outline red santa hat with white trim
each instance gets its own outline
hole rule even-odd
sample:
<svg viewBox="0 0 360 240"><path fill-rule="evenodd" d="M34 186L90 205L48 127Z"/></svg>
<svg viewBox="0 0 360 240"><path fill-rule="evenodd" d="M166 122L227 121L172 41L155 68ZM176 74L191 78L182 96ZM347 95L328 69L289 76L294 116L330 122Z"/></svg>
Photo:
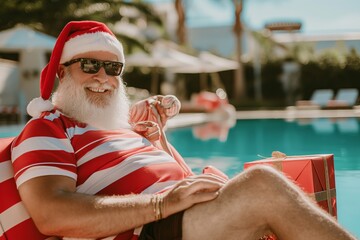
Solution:
<svg viewBox="0 0 360 240"><path fill-rule="evenodd" d="M122 44L119 41L109 28L105 24L95 21L71 21L62 30L58 37L51 55L49 63L42 69L40 80L40 97L34 99L28 104L27 109L28 114L33 117L39 117L43 111L51 111L54 107L50 100L59 64L64 63L72 59L76 55L92 51L107 51L116 54L119 62L125 63L125 61Z"/></svg>

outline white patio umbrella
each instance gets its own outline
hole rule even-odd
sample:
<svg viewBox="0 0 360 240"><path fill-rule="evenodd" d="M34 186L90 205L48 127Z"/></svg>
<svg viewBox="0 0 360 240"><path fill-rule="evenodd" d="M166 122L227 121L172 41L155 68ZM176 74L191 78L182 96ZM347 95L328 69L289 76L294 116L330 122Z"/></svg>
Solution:
<svg viewBox="0 0 360 240"><path fill-rule="evenodd" d="M190 65L172 68L171 71L178 73L200 73L200 89L207 89L206 78L207 74L211 74L211 78L216 85L224 89L222 84L218 73L222 71L233 70L238 69L238 63L235 61L220 57L213 54L209 52L201 52L195 62L194 59Z"/></svg>
<svg viewBox="0 0 360 240"><path fill-rule="evenodd" d="M150 92L155 94L159 80L159 69L168 70L174 68L186 66L193 64L197 58L187 54L181 52L170 47L170 43L165 41L158 41L153 47L150 53L141 52L137 52L126 57L126 65L136 67L147 67L151 68L151 75L152 73L151 82L151 88ZM178 54L175 56L174 52Z"/></svg>
<svg viewBox="0 0 360 240"><path fill-rule="evenodd" d="M179 67L175 67L171 69L173 72L180 73L208 73L224 71L237 69L238 65L236 61L231 60L217 56L208 52L201 52L198 58L193 57L189 58L188 56L184 56L183 53L175 51L170 51L170 55L175 58L182 58L192 64L184 65Z"/></svg>
<svg viewBox="0 0 360 240"><path fill-rule="evenodd" d="M40 73L42 69L46 64L47 61L46 54L51 52L55 43L56 38L47 35L24 26L15 26L17 27L0 32L0 52L11 53L19 53L19 72L20 79L18 89L18 103L21 113L21 118L23 122L26 112L25 108L28 102L34 98L39 96L39 83ZM7 80L11 82L11 79Z"/></svg>
<svg viewBox="0 0 360 240"><path fill-rule="evenodd" d="M238 63L234 61L214 55L208 52L201 52L198 57L183 52L179 50L177 45L171 42L165 41L158 41L154 46L149 54L142 52L135 53L126 58L126 64L130 66L144 67L148 67L152 69L152 75L151 92L155 94L158 83L158 73L159 69L165 69L174 74L181 73L188 73L192 74L199 73L200 77L201 88L204 89L206 88L205 80L206 74L216 73L222 71L237 69Z"/></svg>
<svg viewBox="0 0 360 240"><path fill-rule="evenodd" d="M9 52L20 51L26 49L38 49L47 50L51 51L55 43L56 38L37 31L25 26L16 26L16 27L0 32L0 50Z"/></svg>

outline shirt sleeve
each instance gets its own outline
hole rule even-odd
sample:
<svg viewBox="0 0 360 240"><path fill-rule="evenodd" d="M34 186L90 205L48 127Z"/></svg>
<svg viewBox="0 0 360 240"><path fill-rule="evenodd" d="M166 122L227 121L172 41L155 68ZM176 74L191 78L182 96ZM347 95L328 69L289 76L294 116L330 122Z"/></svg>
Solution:
<svg viewBox="0 0 360 240"><path fill-rule="evenodd" d="M75 154L70 139L66 136L66 131L63 126L59 121L53 121L46 119L41 118L30 120L18 137L13 142L11 155L16 183L18 187L26 181L36 177L50 175L58 175L67 176L76 180L77 178Z"/></svg>

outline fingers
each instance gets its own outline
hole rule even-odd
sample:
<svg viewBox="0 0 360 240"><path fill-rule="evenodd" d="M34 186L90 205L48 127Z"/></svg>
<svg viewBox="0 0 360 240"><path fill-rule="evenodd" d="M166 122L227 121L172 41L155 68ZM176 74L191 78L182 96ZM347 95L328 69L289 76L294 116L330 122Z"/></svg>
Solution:
<svg viewBox="0 0 360 240"><path fill-rule="evenodd" d="M134 127L133 125L134 130L139 131L145 131L149 128L151 128L157 126L157 123L156 123L152 121L141 121L136 123L135 122Z"/></svg>
<svg viewBox="0 0 360 240"><path fill-rule="evenodd" d="M200 174L202 175L192 176L187 178L178 183L174 188L175 189L183 189L184 196L188 196L195 193L200 192L209 192L214 191L214 192L220 189L225 183L224 179L221 178L215 175L209 174Z"/></svg>
<svg viewBox="0 0 360 240"><path fill-rule="evenodd" d="M148 128L144 135L150 142L153 142L159 140L160 136L160 130L158 125L156 124L157 125Z"/></svg>
<svg viewBox="0 0 360 240"><path fill-rule="evenodd" d="M149 121L145 121L137 123L134 127L133 126L134 131L140 134L146 138L151 142L153 142L159 140L161 133L160 135L160 130L159 126L155 122Z"/></svg>
<svg viewBox="0 0 360 240"><path fill-rule="evenodd" d="M203 173L209 173L219 176L221 178L226 179L224 180L229 180L228 176L218 169L216 167L209 165L210 166L206 166L203 170Z"/></svg>
<svg viewBox="0 0 360 240"><path fill-rule="evenodd" d="M217 195L217 191L225 184L218 180L214 181L211 176L205 176L201 178L188 178L182 181L175 186L172 191L177 198L181 201L182 200L188 200L194 203L194 199L196 203L202 199L203 198L196 200L202 193L213 193L208 195L214 197L218 196Z"/></svg>
<svg viewBox="0 0 360 240"><path fill-rule="evenodd" d="M136 132L141 133L141 132L145 132L147 128L147 126L142 124L137 124L133 126L133 130Z"/></svg>
<svg viewBox="0 0 360 240"><path fill-rule="evenodd" d="M160 116L162 126L166 126L165 125L168 119L173 117L179 113L181 107L181 103L180 102L175 96L169 95L164 96L160 95L157 95L152 98L151 105L156 108L156 110Z"/></svg>
<svg viewBox="0 0 360 240"><path fill-rule="evenodd" d="M161 105L164 109L164 113L168 118L172 118L173 117L179 113L181 107L181 103L180 102L175 96L171 95L165 95L161 100Z"/></svg>
<svg viewBox="0 0 360 240"><path fill-rule="evenodd" d="M223 185L223 184L213 181L204 179L198 180L200 179L197 179L188 184L184 186L178 186L184 188L184 192L185 196L191 196L191 195L203 192L215 192L219 190Z"/></svg>
<svg viewBox="0 0 360 240"><path fill-rule="evenodd" d="M228 180L218 175L211 173L207 173L203 174L194 176L187 177L190 179L205 179L215 181L222 184L226 183Z"/></svg>
<svg viewBox="0 0 360 240"><path fill-rule="evenodd" d="M176 107L173 107L169 108L165 109L165 110L164 114L168 117L170 118L178 114L179 111L178 110Z"/></svg>
<svg viewBox="0 0 360 240"><path fill-rule="evenodd" d="M184 198L185 201L187 201L193 205L200 202L209 201L217 197L219 189L223 186L222 185L211 181L205 180L197 180L185 186L179 186L177 190L180 195L181 193L181 197L180 199Z"/></svg>
<svg viewBox="0 0 360 240"><path fill-rule="evenodd" d="M222 182L212 176L208 175L202 175L201 177L187 178L175 185L175 187L169 191L165 193L163 197L164 201L164 209L165 215L170 215L179 211L187 209L196 204L213 200L218 196L219 189L224 185Z"/></svg>

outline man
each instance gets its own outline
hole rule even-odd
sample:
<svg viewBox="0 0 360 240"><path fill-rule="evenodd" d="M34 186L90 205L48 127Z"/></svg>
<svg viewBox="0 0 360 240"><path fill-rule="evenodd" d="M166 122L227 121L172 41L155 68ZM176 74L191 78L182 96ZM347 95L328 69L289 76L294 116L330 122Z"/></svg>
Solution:
<svg viewBox="0 0 360 240"><path fill-rule="evenodd" d="M128 103L120 76L125 62L122 46L107 27L101 23L90 21L68 23L58 37L49 63L43 70L40 83L41 97L28 104L28 111L33 117L12 144L12 159L17 186L24 205L38 228L43 235L73 238L138 239L165 239L257 239L273 231L280 239L355 239L341 228L332 217L318 208L297 187L276 171L267 167L254 167L228 181L219 174L206 174L195 176L176 152L173 157L133 130L128 123ZM51 102L49 101L56 73L60 82ZM149 137L157 131L150 130L143 135Z"/></svg>

